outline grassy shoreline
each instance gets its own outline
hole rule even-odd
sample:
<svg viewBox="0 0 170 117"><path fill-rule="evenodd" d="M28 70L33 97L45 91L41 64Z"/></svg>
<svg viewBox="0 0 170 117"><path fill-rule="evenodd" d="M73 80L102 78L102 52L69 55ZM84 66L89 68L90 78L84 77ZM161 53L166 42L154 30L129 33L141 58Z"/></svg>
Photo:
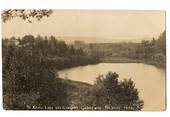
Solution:
<svg viewBox="0 0 170 117"><path fill-rule="evenodd" d="M150 65L153 65L157 67L165 69L166 65L165 67L165 63L158 62L151 60L137 59L131 59L123 57L112 57L106 58L107 57L103 58L99 61L105 63L142 63Z"/></svg>
<svg viewBox="0 0 170 117"><path fill-rule="evenodd" d="M103 58L99 61L101 62L108 63L143 63L143 60L131 59L123 57L110 57L108 58Z"/></svg>

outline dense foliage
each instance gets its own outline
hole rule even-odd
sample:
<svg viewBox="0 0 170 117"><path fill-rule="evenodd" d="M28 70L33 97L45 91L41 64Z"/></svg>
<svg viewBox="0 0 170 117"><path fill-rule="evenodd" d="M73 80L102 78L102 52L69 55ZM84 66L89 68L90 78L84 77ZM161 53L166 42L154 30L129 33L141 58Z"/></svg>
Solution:
<svg viewBox="0 0 170 117"><path fill-rule="evenodd" d="M16 50L21 50L24 48L28 53L32 54L32 52L34 52L38 55L40 59L46 59L49 65L54 67L57 69L62 69L70 67L72 67L80 65L94 64L99 62L99 59L97 53L86 53L80 48L76 48L71 44L67 44L63 41L60 41L58 40L53 36L46 38L48 37L43 37L39 36L35 37L31 35L26 35L28 36L24 36L22 39L13 37L10 39L3 39L3 56L6 57L7 51L8 50L10 46L8 45L12 45L16 47L18 49Z"/></svg>
<svg viewBox="0 0 170 117"><path fill-rule="evenodd" d="M7 45L3 43L3 84L4 108L7 109L28 109L26 105L35 106L41 106L43 107L45 105L49 106L60 105L66 105L65 99L66 95L64 91L64 85L59 79L55 78L55 75L52 66L50 66L42 54L37 48L37 47L33 41L33 37L31 36L27 37L27 36L20 40L18 44L14 44L16 43L10 41Z"/></svg>
<svg viewBox="0 0 170 117"><path fill-rule="evenodd" d="M65 89L65 84L59 79L55 69L61 69L81 65L96 63L97 61L96 56L87 55L83 50L79 49L75 49L73 45L68 45L63 41L59 41L54 38L56 37L51 37L48 39L40 36L36 37L29 35L24 37L21 39L12 38L10 39L3 39L3 43L2 47L3 53L3 83L4 109L27 109L27 105L38 106L44 107L45 106L62 106L67 105L66 97L67 93Z"/></svg>

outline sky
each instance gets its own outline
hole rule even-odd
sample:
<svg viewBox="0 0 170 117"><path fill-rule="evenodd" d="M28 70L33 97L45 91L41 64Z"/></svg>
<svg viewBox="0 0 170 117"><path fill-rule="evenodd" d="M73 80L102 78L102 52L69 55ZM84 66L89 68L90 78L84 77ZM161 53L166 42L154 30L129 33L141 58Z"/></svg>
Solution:
<svg viewBox="0 0 170 117"><path fill-rule="evenodd" d="M35 19L32 20L32 24L19 18L15 18L5 23L2 22L2 34L3 38L6 37L10 37L14 36L17 37L21 37L28 34L35 35L49 36L53 35L62 39L66 41L72 41L80 39L86 42L102 42L133 41L131 42L140 41L146 39L148 40L153 38L153 37L157 38L165 29L165 11L129 11L109 10L54 10L53 14L48 18L43 18L40 22ZM76 38L80 36L82 38Z"/></svg>

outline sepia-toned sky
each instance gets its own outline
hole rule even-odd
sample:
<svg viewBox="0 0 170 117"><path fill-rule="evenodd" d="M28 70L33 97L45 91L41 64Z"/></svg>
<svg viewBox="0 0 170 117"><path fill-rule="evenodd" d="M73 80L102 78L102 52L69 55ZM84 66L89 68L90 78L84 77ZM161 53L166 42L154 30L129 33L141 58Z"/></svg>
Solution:
<svg viewBox="0 0 170 117"><path fill-rule="evenodd" d="M2 37L10 37L14 36L21 37L28 34L37 35L39 34L43 36L48 36L53 35L59 37L86 37L95 38L95 42L101 42L130 41L140 41L143 39L152 39L152 37L158 37L160 33L165 30L165 11L126 11L92 10L54 10L53 14L48 18L44 18L40 21L34 20L30 23L19 18L14 18L14 19L2 24ZM87 42L90 40L83 39ZM102 37L105 40L101 40ZM67 39L64 40L67 41Z"/></svg>

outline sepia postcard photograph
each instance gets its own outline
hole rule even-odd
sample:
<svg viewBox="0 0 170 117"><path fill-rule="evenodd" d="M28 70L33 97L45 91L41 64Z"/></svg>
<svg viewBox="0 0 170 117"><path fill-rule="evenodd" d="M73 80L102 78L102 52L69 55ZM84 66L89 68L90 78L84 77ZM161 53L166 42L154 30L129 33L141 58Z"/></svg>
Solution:
<svg viewBox="0 0 170 117"><path fill-rule="evenodd" d="M4 110L45 110L84 111L166 111L166 20L166 16L165 11L157 10L66 10L44 9L6 9L1 12L2 46L2 80L3 106Z"/></svg>

